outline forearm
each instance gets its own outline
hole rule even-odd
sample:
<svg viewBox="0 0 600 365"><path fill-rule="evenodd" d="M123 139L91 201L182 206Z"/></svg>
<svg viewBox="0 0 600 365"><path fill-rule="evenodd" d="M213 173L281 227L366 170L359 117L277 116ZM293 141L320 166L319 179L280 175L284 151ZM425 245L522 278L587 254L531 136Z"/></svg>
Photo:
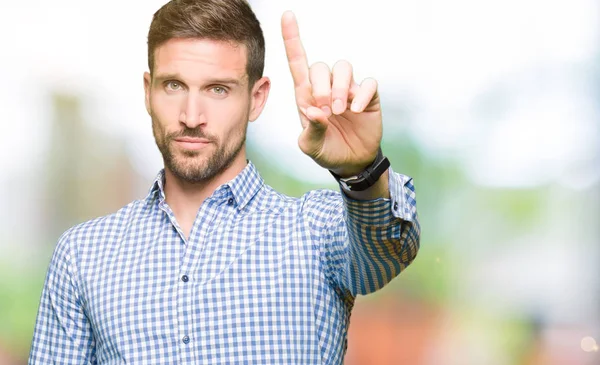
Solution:
<svg viewBox="0 0 600 365"><path fill-rule="evenodd" d="M413 261L419 249L420 226L418 220L412 180L406 176L394 173L390 170L380 177L377 184L362 193L359 197L351 196L344 189L343 207L344 213L329 224L334 233L325 237L323 247L327 248L324 259L329 265L329 272L340 287L348 290L353 294L366 294L378 290L389 282ZM386 188L378 188L378 185Z"/></svg>
<svg viewBox="0 0 600 365"><path fill-rule="evenodd" d="M379 289L389 282L409 265L415 258L419 249L420 227L416 210L412 180L406 176L387 173L380 178L387 182L385 193L389 199L382 199L382 195L369 194L369 201L362 201L348 196L345 200L346 220L349 247L348 256L348 265L343 279L351 291L358 294L367 294Z"/></svg>

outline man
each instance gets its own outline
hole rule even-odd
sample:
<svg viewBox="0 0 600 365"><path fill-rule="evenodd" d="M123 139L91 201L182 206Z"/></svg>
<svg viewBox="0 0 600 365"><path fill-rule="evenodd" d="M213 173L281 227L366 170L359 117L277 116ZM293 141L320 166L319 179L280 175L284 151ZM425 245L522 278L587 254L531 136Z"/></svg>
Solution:
<svg viewBox="0 0 600 365"><path fill-rule="evenodd" d="M164 164L146 199L135 201L115 213L74 226L61 236L51 261L44 286L30 356L30 364L342 364L350 315L355 297L381 288L413 261L419 247L419 227L411 178L393 172L380 151L382 120L376 81L370 79L355 84L350 63L338 61L331 71L323 62L308 66L293 13L287 12L282 16L282 30L303 130L298 141L301 149L340 181L341 191L312 191L299 198L284 197L265 184L252 163L246 160L245 141L247 123L258 118L267 100L270 80L263 76L264 40L259 23L245 0L172 0L155 13L148 35L149 72L144 74L145 103Z"/></svg>

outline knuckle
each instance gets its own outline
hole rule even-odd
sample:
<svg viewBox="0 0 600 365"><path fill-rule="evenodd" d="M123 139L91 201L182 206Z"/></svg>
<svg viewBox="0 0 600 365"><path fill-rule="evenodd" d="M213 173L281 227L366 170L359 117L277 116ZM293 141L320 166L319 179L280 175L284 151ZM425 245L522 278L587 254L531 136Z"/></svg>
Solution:
<svg viewBox="0 0 600 365"><path fill-rule="evenodd" d="M343 87L333 87L332 90L332 94L338 96L342 96L348 93L348 89Z"/></svg>
<svg viewBox="0 0 600 365"><path fill-rule="evenodd" d="M320 91L316 91L318 92L313 92L313 96L316 101L322 103L328 103L330 99L330 94L326 92Z"/></svg>

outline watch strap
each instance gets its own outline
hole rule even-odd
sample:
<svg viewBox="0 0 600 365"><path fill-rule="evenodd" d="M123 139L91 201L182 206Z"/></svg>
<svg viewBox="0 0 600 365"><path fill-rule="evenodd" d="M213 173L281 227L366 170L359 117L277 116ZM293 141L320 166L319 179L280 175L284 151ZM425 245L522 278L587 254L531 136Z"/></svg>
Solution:
<svg viewBox="0 0 600 365"><path fill-rule="evenodd" d="M333 171L329 170L332 175L345 190L352 191L362 191L374 185L385 171L390 167L390 162L383 154L381 148L379 148L378 153L373 163L360 173L354 176L344 178L334 173Z"/></svg>

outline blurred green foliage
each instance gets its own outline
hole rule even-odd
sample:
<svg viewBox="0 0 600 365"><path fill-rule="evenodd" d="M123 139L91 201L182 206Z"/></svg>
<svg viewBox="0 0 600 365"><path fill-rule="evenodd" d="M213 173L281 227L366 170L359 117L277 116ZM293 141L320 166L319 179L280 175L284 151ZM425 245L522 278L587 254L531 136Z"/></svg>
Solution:
<svg viewBox="0 0 600 365"><path fill-rule="evenodd" d="M23 358L27 356L31 342L38 307L47 267L51 254L48 250L40 249L41 253L36 262L29 262L25 265L20 262L5 257L0 260L0 344L9 352L13 354L18 358Z"/></svg>

